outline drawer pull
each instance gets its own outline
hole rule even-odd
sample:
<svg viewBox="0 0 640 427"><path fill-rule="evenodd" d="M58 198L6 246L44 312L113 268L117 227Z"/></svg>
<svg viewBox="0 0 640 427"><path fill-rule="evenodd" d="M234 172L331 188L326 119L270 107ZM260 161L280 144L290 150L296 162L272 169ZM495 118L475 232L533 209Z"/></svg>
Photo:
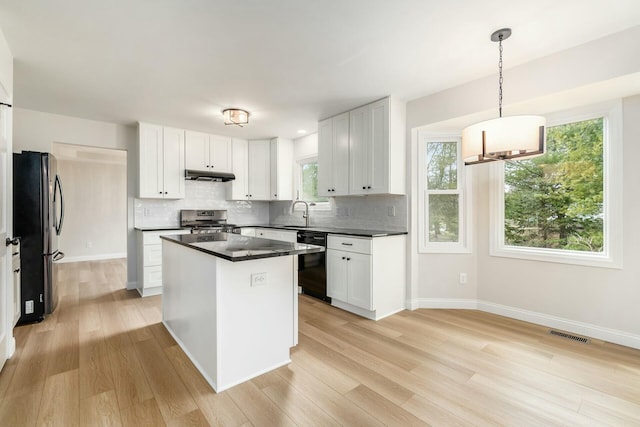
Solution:
<svg viewBox="0 0 640 427"><path fill-rule="evenodd" d="M346 243L342 242L341 244L345 246L353 246L353 244L351 243Z"/></svg>

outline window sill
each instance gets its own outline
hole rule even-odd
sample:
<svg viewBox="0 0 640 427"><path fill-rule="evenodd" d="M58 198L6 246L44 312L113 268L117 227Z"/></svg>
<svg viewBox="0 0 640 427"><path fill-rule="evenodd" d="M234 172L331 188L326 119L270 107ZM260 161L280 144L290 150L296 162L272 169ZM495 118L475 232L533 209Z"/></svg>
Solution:
<svg viewBox="0 0 640 427"><path fill-rule="evenodd" d="M576 251L525 248L509 246L506 246L501 248L493 248L489 251L491 256L526 260L544 262L567 264L601 268L622 269L622 262L614 259L611 255L601 254L587 253Z"/></svg>

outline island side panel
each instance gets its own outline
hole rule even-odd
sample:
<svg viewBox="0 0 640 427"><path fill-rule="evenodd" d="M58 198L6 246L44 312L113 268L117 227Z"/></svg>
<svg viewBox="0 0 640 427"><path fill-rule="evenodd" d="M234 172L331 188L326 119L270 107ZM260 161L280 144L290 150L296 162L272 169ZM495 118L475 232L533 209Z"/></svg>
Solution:
<svg viewBox="0 0 640 427"><path fill-rule="evenodd" d="M234 262L218 259L218 294L220 303L218 309L220 352L218 386L220 391L281 366L290 362L290 348L295 344L293 333L297 319L294 315L294 296L297 296L297 289L293 280L295 256L290 255L246 261Z"/></svg>
<svg viewBox="0 0 640 427"><path fill-rule="evenodd" d="M181 245L163 240L163 296L162 300L163 322L182 348L213 388L217 390L218 378L217 329L217 301L216 290L217 258Z"/></svg>

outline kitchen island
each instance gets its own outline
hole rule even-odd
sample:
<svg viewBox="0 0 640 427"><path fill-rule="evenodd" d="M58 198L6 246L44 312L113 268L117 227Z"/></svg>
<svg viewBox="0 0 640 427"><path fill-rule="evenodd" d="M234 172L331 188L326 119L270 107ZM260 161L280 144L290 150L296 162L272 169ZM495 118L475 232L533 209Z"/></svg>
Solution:
<svg viewBox="0 0 640 427"><path fill-rule="evenodd" d="M219 392L290 362L290 347L297 345L297 254L325 251L323 247L312 245L271 240L225 233L162 236L163 276L163 323L194 364L215 390Z"/></svg>

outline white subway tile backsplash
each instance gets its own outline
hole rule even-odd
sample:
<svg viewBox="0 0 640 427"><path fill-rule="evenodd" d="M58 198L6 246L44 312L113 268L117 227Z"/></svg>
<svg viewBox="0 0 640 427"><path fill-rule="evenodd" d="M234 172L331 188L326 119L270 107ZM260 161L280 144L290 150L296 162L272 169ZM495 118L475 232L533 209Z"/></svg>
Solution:
<svg viewBox="0 0 640 427"><path fill-rule="evenodd" d="M330 210L310 210L310 226L344 228L378 230L407 230L407 196L385 195L373 195L369 196L347 196L330 198ZM305 224L301 211L290 212L292 202L280 201L270 203L270 224L299 225ZM394 215L389 215L389 211L393 211Z"/></svg>
<svg viewBox="0 0 640 427"><path fill-rule="evenodd" d="M226 201L226 187L229 183L198 181L186 181L185 186L186 198L178 200L150 199L135 199L135 225L141 227L164 226L179 226L179 213L181 209L226 209L228 213L228 222L240 225L260 225L264 224L303 225L302 211L291 212L291 201L264 202L250 201ZM330 198L330 208L326 210L311 210L309 223L313 226L378 230L407 230L407 196L385 195L370 196L338 197Z"/></svg>
<svg viewBox="0 0 640 427"><path fill-rule="evenodd" d="M269 223L269 202L245 201L226 201L226 187L230 183L199 181L185 181L185 188L186 198L177 200L151 199L135 199L135 225L139 227L162 226L179 226L179 212L183 209L224 209L228 211L228 222L241 225L256 225Z"/></svg>

